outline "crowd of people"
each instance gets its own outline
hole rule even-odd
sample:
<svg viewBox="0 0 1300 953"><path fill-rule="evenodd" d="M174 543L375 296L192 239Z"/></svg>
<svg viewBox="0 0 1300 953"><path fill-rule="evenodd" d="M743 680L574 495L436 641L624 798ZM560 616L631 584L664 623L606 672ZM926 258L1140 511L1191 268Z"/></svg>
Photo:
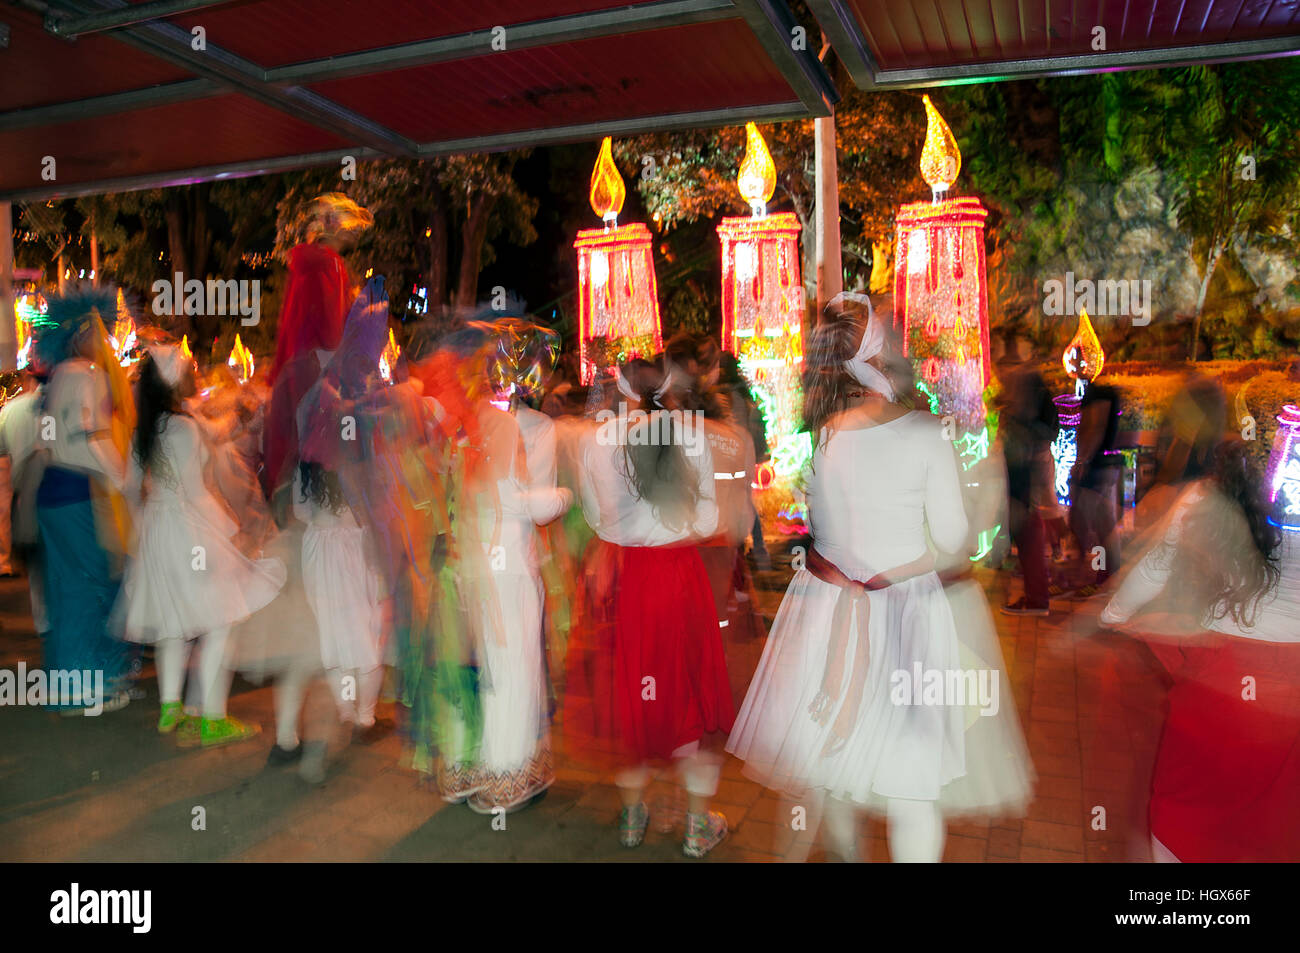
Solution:
<svg viewBox="0 0 1300 953"><path fill-rule="evenodd" d="M398 731L406 764L442 799L488 815L522 809L548 790L558 757L606 770L623 797L616 836L629 849L642 843L653 813L665 831L681 824L685 854L702 858L727 836L727 818L710 808L726 752L741 760L746 775L813 813L804 829L844 860L856 860L860 815L884 816L894 860L939 861L950 817L1023 817L1036 783L988 605L972 570L977 505L939 421L923 407L884 322L863 295L838 296L808 339L802 414L815 451L802 479L812 540L800 553L770 636L756 608L749 566L769 560L750 485L766 449L761 418L733 358L706 337L678 335L660 353L601 368L590 385L567 373L557 334L508 309L413 335L395 366L380 368L390 314L381 279L352 284L340 253L368 216L339 197L320 201L313 231L293 252L273 365L243 383L222 366L201 371L179 344L155 329L129 376L112 354L95 294L52 295L37 327L32 386L0 412L0 450L12 460L14 542L25 556L46 668L104 672L107 712L143 698L140 661L151 654L157 676L158 732L189 748L241 743L260 730L227 710L233 674L273 685L275 722L269 760L319 784L340 731L361 745ZM1163 513L1101 617L1168 648L1176 683L1150 807L1158 849L1176 860L1300 858L1294 798L1300 776L1300 567L1267 518L1256 477L1209 399L1190 404L1202 422L1177 428L1178 474L1163 477ZM1026 586L1016 611L1048 608L1047 501L1042 497L1043 391L1028 377L1016 383L1004 415L1012 525ZM1116 399L1099 388L1084 412L1087 450L1074 484L1111 506L1115 474L1099 473ZM1092 515L1074 526L1081 551L1113 546L1114 524ZM679 776L685 808L646 803L653 778L667 768ZM763 646L756 670L736 672L734 645ZM1256 705L1239 702L1241 672L1256 679ZM61 698L58 707L78 715L93 699ZM993 689L951 694L980 675ZM1117 548L1091 586L1119 567ZM1164 598L1159 617L1138 611ZM378 717L391 699L397 723Z"/></svg>

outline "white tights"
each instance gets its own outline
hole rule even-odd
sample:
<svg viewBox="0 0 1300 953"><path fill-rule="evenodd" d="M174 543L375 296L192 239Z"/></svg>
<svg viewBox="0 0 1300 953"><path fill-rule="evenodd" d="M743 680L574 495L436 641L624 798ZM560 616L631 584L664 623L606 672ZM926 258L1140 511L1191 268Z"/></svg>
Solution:
<svg viewBox="0 0 1300 953"><path fill-rule="evenodd" d="M886 809L889 847L892 861L903 863L936 863L941 861L945 839L945 824L935 801L889 798ZM818 831L822 832L826 845L844 862L858 861L858 807L852 802L822 795L811 802L812 816L808 818L802 834L797 833L785 855L786 862L802 862L807 859ZM787 799L785 817L794 817L792 809L805 803Z"/></svg>
<svg viewBox="0 0 1300 953"><path fill-rule="evenodd" d="M887 805L888 838L891 856L893 862L912 863L938 863L942 857L946 833L944 821L936 801L890 798Z"/></svg>
<svg viewBox="0 0 1300 953"><path fill-rule="evenodd" d="M342 721L368 727L374 724L376 707L383 683L383 666L377 666L369 670L345 669L328 669L329 682Z"/></svg>
<svg viewBox="0 0 1300 953"><path fill-rule="evenodd" d="M701 750L698 741L674 750L673 755L682 785L688 794L701 798L711 798L716 794L721 772L721 759L713 753ZM644 791L650 783L652 774L649 765L643 765L621 770L615 776L615 785L626 790Z"/></svg>
<svg viewBox="0 0 1300 953"><path fill-rule="evenodd" d="M209 632L200 637L199 662L199 706L203 716L211 720L225 718L232 673L226 664L226 653L230 628L224 627ZM155 657L162 703L179 702L191 651L191 640L180 638L166 638L158 641L155 647Z"/></svg>

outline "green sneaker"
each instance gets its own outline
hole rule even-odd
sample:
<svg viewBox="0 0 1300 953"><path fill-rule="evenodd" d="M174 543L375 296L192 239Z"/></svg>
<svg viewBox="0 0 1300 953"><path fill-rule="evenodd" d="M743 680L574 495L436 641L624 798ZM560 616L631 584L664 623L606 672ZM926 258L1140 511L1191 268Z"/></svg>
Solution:
<svg viewBox="0 0 1300 953"><path fill-rule="evenodd" d="M260 725L248 725L230 716L215 720L202 717L200 732L202 746L206 748L215 747L247 740L260 733Z"/></svg>
<svg viewBox="0 0 1300 953"><path fill-rule="evenodd" d="M200 723L201 719L197 716L182 714L175 731L177 745L182 748L191 748L199 746L201 742L200 731Z"/></svg>
<svg viewBox="0 0 1300 953"><path fill-rule="evenodd" d="M174 731L184 718L183 706L181 701L162 703L157 729L160 734L168 734Z"/></svg>

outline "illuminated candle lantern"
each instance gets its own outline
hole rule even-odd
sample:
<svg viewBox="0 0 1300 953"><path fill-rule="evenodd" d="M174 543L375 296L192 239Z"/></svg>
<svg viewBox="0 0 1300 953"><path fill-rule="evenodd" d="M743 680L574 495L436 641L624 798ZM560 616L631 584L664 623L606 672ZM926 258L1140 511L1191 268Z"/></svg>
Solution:
<svg viewBox="0 0 1300 953"><path fill-rule="evenodd" d="M588 384L607 369L634 357L649 358L663 347L650 231L641 223L619 226L616 219L625 199L625 186L612 158L610 137L604 138L591 180L590 200L593 210L605 221L605 228L580 231L574 244L578 257L579 297L579 335L582 381Z"/></svg>
<svg viewBox="0 0 1300 953"><path fill-rule="evenodd" d="M1269 462L1270 498L1273 505L1270 518L1273 523L1287 530L1300 532L1300 408L1294 405L1285 405L1277 416L1278 428L1275 434Z"/></svg>
<svg viewBox="0 0 1300 953"><path fill-rule="evenodd" d="M799 432L802 397L801 382L802 348L801 325L806 310L799 251L800 224L794 213L766 214L766 204L775 190L776 178L773 160L761 134L753 123L746 124L747 147L737 178L738 189L753 210L750 217L724 218L717 229L722 247L722 347L735 353L764 416L775 477L797 474L811 453L809 434Z"/></svg>
<svg viewBox="0 0 1300 953"><path fill-rule="evenodd" d="M936 414L953 416L966 438L962 463L968 469L986 453L984 392L990 381L989 338L984 233L987 211L976 197L945 198L960 169L960 152L949 128L926 95L927 131L920 164L922 176L932 188L932 200L902 205L896 217L895 327L901 333L904 352L914 362L921 387Z"/></svg>
<svg viewBox="0 0 1300 953"><path fill-rule="evenodd" d="M253 354L243 345L238 332L233 347L227 363L235 372L241 384L247 383L254 375L255 366Z"/></svg>
<svg viewBox="0 0 1300 953"><path fill-rule="evenodd" d="M1063 351L1062 360L1065 371L1075 382L1075 393L1059 396L1053 399L1057 408L1059 427L1057 436L1051 447L1055 468L1055 491L1059 502L1064 506L1070 503L1070 473L1077 459L1077 430L1081 414L1080 408L1087 384L1099 375L1104 365L1104 353L1086 311L1081 308L1078 327L1075 335Z"/></svg>

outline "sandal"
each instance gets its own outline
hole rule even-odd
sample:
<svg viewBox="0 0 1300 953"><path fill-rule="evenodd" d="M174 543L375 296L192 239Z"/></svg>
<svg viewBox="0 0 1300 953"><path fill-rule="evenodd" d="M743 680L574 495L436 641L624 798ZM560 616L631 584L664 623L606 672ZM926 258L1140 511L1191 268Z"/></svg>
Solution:
<svg viewBox="0 0 1300 953"><path fill-rule="evenodd" d="M630 808L625 807L621 810L619 820L619 838L622 845L629 848L640 846L644 839L649 820L649 810L642 801L637 806Z"/></svg>

